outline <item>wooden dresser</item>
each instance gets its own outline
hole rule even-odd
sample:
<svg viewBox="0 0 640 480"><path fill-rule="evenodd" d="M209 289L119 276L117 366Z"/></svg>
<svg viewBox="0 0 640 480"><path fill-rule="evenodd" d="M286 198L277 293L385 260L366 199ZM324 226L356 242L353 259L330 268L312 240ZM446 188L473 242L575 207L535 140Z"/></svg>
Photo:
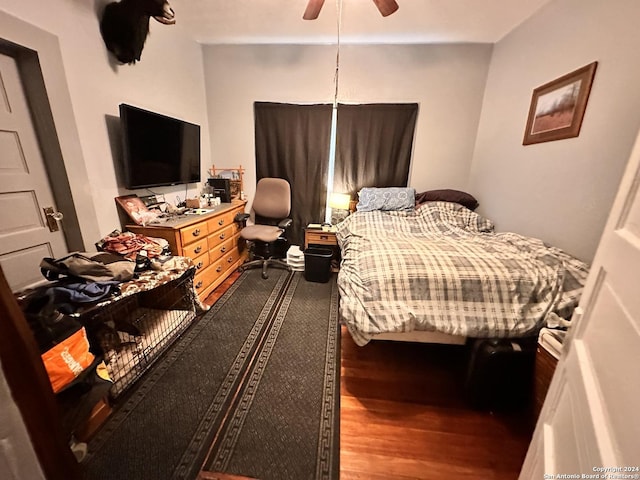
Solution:
<svg viewBox="0 0 640 480"><path fill-rule="evenodd" d="M214 211L203 215L187 215L172 219L162 224L145 226L129 225L125 227L130 231L152 237L164 238L168 241L173 254L192 258L197 270L194 280L194 285L200 299L203 300L236 269L243 263L247 255L239 236L240 227L234 220L235 215L244 211L246 201L234 201L230 203L224 203L216 207Z"/></svg>

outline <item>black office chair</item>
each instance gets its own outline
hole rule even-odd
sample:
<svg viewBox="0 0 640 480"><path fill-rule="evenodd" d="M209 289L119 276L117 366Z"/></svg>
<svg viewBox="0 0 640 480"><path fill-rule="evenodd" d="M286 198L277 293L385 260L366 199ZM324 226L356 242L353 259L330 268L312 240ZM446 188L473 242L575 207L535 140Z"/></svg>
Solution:
<svg viewBox="0 0 640 480"><path fill-rule="evenodd" d="M291 201L290 185L286 180L279 178L263 178L258 181L252 206L252 211L254 215L254 225L246 225L249 214L244 213L236 215L236 220L245 224L240 233L240 237L251 243L249 260L240 267L241 270L257 267L262 267L262 278L268 279L267 270L269 266L285 268L291 272L291 267L283 260L278 255L283 248L283 244L287 244L285 231L293 221L288 217L290 213Z"/></svg>

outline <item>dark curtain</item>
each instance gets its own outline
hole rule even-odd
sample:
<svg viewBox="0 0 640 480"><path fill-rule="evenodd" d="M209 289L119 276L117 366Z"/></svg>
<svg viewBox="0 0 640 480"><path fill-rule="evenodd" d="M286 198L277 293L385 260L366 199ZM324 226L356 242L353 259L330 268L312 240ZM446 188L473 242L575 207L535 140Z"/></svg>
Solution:
<svg viewBox="0 0 640 480"><path fill-rule="evenodd" d="M324 220L330 143L332 106L327 104L313 105L301 105L261 102L254 102L256 171L257 180L266 177L284 178L290 183L292 191L292 225L287 233L290 243L302 246L304 237L303 229L309 223L319 223Z"/></svg>
<svg viewBox="0 0 640 480"><path fill-rule="evenodd" d="M414 132L418 111L418 104L380 104L338 105L336 152L333 191L351 194L353 201L357 199L357 192L364 187L380 187L407 186Z"/></svg>

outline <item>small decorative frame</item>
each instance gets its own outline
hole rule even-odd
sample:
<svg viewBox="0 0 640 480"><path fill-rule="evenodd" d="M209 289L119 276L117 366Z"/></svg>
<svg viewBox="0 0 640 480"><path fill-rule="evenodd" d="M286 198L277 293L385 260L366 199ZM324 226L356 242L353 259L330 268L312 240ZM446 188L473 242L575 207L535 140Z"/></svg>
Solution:
<svg viewBox="0 0 640 480"><path fill-rule="evenodd" d="M116 203L120 206L135 223L140 225L144 224L145 217L151 213L141 199L136 194L117 197L115 199Z"/></svg>
<svg viewBox="0 0 640 480"><path fill-rule="evenodd" d="M524 145L564 139L578 136L580 131L596 68L598 62L594 62L534 89L530 106L528 118L523 141Z"/></svg>

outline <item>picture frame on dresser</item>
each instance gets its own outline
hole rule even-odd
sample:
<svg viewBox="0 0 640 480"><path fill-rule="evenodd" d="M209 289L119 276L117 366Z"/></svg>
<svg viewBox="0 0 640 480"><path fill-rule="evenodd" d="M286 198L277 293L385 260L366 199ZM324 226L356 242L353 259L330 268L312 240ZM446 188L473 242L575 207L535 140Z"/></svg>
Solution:
<svg viewBox="0 0 640 480"><path fill-rule="evenodd" d="M115 197L116 204L126 213L128 217L138 225L142 225L145 218L150 212L140 197L134 194Z"/></svg>

